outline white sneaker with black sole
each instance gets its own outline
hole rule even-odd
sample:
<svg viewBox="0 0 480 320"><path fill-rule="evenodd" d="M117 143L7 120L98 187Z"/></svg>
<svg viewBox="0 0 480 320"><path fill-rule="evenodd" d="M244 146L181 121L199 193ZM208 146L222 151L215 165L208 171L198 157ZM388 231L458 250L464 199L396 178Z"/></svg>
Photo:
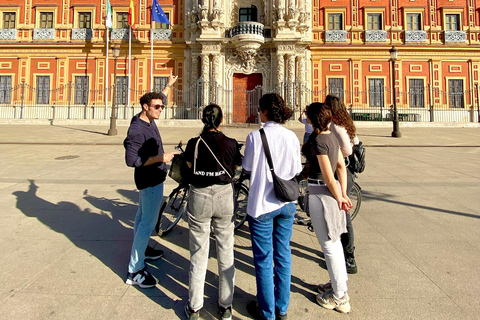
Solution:
<svg viewBox="0 0 480 320"><path fill-rule="evenodd" d="M131 285L135 285L141 288L151 288L157 285L157 281L154 276L147 271L145 267L139 271L134 273L128 273L126 284Z"/></svg>

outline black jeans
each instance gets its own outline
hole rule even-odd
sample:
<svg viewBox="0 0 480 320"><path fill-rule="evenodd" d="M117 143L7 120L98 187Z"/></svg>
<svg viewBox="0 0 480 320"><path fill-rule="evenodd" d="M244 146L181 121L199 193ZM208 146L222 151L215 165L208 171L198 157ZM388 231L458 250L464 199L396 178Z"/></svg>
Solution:
<svg viewBox="0 0 480 320"><path fill-rule="evenodd" d="M344 251L345 258L346 260L350 259L354 259L354 252L355 248L354 243L354 232L351 217L349 213L346 213L346 225L347 233L343 233L341 236L341 240ZM349 196L353 187L355 177L347 167L347 188Z"/></svg>

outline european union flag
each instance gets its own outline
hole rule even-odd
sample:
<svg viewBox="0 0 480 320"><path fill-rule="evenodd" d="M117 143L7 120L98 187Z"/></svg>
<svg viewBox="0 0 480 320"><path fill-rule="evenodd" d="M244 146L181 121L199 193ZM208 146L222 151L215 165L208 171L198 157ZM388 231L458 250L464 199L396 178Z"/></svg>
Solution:
<svg viewBox="0 0 480 320"><path fill-rule="evenodd" d="M159 4L157 0L153 0L152 7L152 20L157 22L166 24L170 24L170 23L166 15L163 10Z"/></svg>

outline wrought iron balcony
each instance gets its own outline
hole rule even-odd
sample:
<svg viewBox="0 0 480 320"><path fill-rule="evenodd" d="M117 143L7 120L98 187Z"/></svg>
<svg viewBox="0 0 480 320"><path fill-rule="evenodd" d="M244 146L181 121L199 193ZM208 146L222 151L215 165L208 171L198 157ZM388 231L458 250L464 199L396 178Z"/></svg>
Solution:
<svg viewBox="0 0 480 320"><path fill-rule="evenodd" d="M258 49L264 42L264 25L260 23L250 21L240 22L240 23L232 28L230 32L231 32L232 41L235 45L238 50L243 47L247 48Z"/></svg>
<svg viewBox="0 0 480 320"><path fill-rule="evenodd" d="M35 28L33 32L33 40L54 40L55 38L55 29L51 28Z"/></svg>
<svg viewBox="0 0 480 320"><path fill-rule="evenodd" d="M347 31L345 30L326 30L325 33L325 41L328 42L346 42L347 40Z"/></svg>
<svg viewBox="0 0 480 320"><path fill-rule="evenodd" d="M0 29L0 40L16 40L17 38L17 29Z"/></svg>
<svg viewBox="0 0 480 320"><path fill-rule="evenodd" d="M387 31L383 30L366 30L365 33L365 41L368 42L386 42L387 40Z"/></svg>
<svg viewBox="0 0 480 320"><path fill-rule="evenodd" d="M153 29L152 32L153 40L156 41L171 41L172 39L172 30L170 29Z"/></svg>
<svg viewBox="0 0 480 320"><path fill-rule="evenodd" d="M416 43L427 42L426 31L422 30L408 30L410 31L405 31L405 42L411 43L418 42Z"/></svg>
<svg viewBox="0 0 480 320"><path fill-rule="evenodd" d="M466 32L464 31L444 31L444 39L445 43L464 43L466 40Z"/></svg>
<svg viewBox="0 0 480 320"><path fill-rule="evenodd" d="M71 39L74 40L92 40L93 36L93 31L92 29L82 28L74 28L76 29L72 29Z"/></svg>
<svg viewBox="0 0 480 320"><path fill-rule="evenodd" d="M111 34L111 40L127 40L128 42L129 36L129 29L127 28L118 28L116 29L112 29Z"/></svg>

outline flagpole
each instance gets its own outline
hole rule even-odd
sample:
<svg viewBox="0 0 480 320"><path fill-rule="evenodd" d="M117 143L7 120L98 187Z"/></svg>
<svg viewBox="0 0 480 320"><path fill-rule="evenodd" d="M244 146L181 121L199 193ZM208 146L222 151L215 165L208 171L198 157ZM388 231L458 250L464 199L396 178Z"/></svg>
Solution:
<svg viewBox="0 0 480 320"><path fill-rule="evenodd" d="M130 99L131 89L130 91L131 85L131 38L132 28L130 25L129 30L129 47L128 66L128 83L127 102L127 106L131 105L130 104Z"/></svg>
<svg viewBox="0 0 480 320"><path fill-rule="evenodd" d="M150 71L151 80L150 78L151 84L151 91L153 92L154 87L153 78L153 20L151 23L152 26L151 27L150 38L151 36L151 73Z"/></svg>
<svg viewBox="0 0 480 320"><path fill-rule="evenodd" d="M109 29L110 28L106 27L106 57L105 76L105 118L106 120L108 116L108 112L109 94L110 91L108 87L109 83L109 49L108 51L109 45Z"/></svg>

